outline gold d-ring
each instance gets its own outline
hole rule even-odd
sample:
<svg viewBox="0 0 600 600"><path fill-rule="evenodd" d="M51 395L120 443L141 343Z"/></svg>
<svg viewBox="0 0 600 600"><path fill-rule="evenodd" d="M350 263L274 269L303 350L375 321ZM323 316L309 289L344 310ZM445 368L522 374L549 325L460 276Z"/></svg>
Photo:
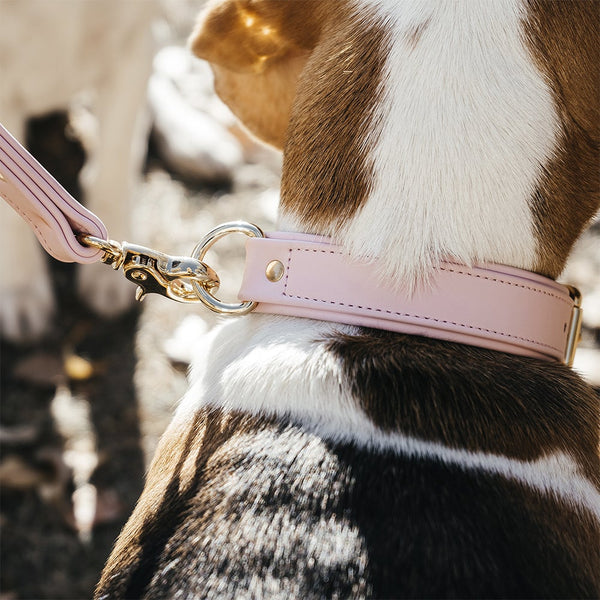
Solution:
<svg viewBox="0 0 600 600"><path fill-rule="evenodd" d="M192 258L202 261L208 251L217 241L226 236L233 233L242 233L249 237L265 238L264 234L261 229L254 225L246 222L230 222L220 225L212 230L197 244L192 253ZM214 312L221 314L238 315L242 315L252 311L258 303L250 301L235 303L227 303L223 302L217 298L207 289L201 284L195 281L190 281L199 299L204 305Z"/></svg>

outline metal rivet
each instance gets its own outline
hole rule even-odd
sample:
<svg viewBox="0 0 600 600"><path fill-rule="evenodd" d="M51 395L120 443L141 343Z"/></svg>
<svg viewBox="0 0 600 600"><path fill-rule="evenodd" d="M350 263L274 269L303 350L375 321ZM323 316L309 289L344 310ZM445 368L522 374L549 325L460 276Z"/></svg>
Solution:
<svg viewBox="0 0 600 600"><path fill-rule="evenodd" d="M265 273L268 280L272 282L276 282L280 280L284 273L284 267L282 263L277 260L273 260L267 264Z"/></svg>
<svg viewBox="0 0 600 600"><path fill-rule="evenodd" d="M147 280L147 276L145 272L139 271L135 270L137 271L132 271L131 275L133 279L141 281Z"/></svg>

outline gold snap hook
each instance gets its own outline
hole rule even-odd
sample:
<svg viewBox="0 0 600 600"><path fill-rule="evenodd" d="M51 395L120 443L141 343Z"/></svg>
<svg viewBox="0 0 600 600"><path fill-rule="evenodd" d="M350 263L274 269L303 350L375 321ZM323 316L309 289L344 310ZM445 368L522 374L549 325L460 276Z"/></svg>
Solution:
<svg viewBox="0 0 600 600"><path fill-rule="evenodd" d="M139 245L124 242L120 244L112 240L106 240L85 234L78 234L78 240L83 244L103 251L104 255L101 260L115 269L122 268L126 278L139 286L135 298L140 301L149 293L158 294L179 302L196 303L200 301L192 285L194 283L201 285L206 289L218 289L219 279L215 272L207 265L191 257L170 255Z"/></svg>

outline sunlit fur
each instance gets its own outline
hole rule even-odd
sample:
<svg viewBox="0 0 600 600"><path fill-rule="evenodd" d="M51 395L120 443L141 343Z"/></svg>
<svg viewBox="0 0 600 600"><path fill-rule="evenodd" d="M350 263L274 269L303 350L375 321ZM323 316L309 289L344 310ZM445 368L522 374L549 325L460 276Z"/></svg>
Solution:
<svg viewBox="0 0 600 600"><path fill-rule="evenodd" d="M339 239L361 257L380 256L382 275L408 283L423 280L440 259L450 256L466 264L484 260L533 270L537 257L529 200L538 184L545 164L553 153L559 133L559 123L548 83L535 67L523 40L524 5L518 0L470 0L466 2L440 2L433 0L371 2L388 32L389 48L380 102L374 113L371 146L374 180L366 203L349 223L339 224Z"/></svg>
<svg viewBox="0 0 600 600"><path fill-rule="evenodd" d="M373 423L353 397L340 362L328 348L326 339L341 333L357 334L359 330L353 327L292 318L255 315L240 322L230 323L213 331L199 346L191 375L191 386L179 408L175 419L176 423L190 422L196 412L207 406L257 415L281 416L301 423L320 437L338 443L351 443L380 452L390 450L407 456L426 457L466 469L498 474L566 501L573 506L584 508L600 520L600 493L581 471L574 460L562 452L553 451L550 455L530 461L516 460L488 452L476 452L447 447L440 443L423 441L402 433L383 431Z"/></svg>

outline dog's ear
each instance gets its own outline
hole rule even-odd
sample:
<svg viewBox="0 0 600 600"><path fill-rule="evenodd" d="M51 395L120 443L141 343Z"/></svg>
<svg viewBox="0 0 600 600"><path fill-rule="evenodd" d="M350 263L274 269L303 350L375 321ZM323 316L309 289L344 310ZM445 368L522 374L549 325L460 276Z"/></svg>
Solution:
<svg viewBox="0 0 600 600"><path fill-rule="evenodd" d="M312 49L317 42L319 31L317 12L318 0L213 0L204 9L189 40L190 47L195 54L211 63L215 77L215 90L250 131L263 140L279 148L283 146L298 78Z"/></svg>

